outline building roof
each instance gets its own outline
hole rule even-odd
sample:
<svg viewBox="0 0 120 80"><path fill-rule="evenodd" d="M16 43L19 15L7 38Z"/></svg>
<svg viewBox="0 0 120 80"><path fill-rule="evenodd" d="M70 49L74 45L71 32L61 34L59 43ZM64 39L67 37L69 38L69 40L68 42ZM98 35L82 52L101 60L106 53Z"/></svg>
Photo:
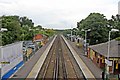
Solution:
<svg viewBox="0 0 120 80"><path fill-rule="evenodd" d="M111 39L110 46L110 52L109 57L120 57L120 41L112 40ZM106 57L107 57L108 51L108 42L104 43L103 43L95 45L90 46L88 47L94 50L94 51Z"/></svg>
<svg viewBox="0 0 120 80"><path fill-rule="evenodd" d="M35 40L39 40L43 39L43 35L42 34L38 34L34 36L34 40L37 41Z"/></svg>

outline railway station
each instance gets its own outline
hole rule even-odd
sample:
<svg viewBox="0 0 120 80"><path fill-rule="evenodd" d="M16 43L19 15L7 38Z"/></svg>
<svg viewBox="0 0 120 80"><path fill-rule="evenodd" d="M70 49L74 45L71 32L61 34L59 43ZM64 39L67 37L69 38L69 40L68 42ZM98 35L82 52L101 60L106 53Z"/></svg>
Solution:
<svg viewBox="0 0 120 80"><path fill-rule="evenodd" d="M24 60L24 53L22 51L22 46L23 42L21 42L5 46L1 48L2 53L8 53L6 49L10 49L9 53L11 53L11 55L10 55L2 54L2 59L1 64L2 62L1 75L1 79L5 80L10 79L24 79L26 80L31 79L35 80L44 79L75 79L89 80L93 79L91 80L103 79L102 76L103 78L102 72L104 71L105 67L105 59L104 54L102 57L99 51L100 51L106 52L102 50L106 48L108 47L105 46L107 43L90 46L88 46L88 52L86 56L85 54L84 47L83 43L84 43L83 39L78 37L71 37L76 39L73 39L66 37L61 34L60 34L52 36L49 40L48 38L47 41L45 45L40 48L30 57L29 56L27 61ZM109 71L112 71L113 69L112 76L114 77L110 77L108 78L115 79L117 73L118 78L119 76L119 62L118 65L114 62L113 66L111 67L109 67ZM120 45L116 44L120 41L113 41L115 40L111 41L114 48L117 49L116 52L116 56L119 56L119 52L118 50ZM118 58L114 57L111 57L110 60L114 59L115 60L119 60L119 57ZM100 50L100 46L102 46L103 49L101 50ZM78 44L82 44L82 46L80 45L76 45ZM110 55L113 55L113 53L110 53ZM97 61L98 59L99 57L99 62ZM16 52L13 50L16 49ZM118 45L118 46L114 46L117 45ZM14 58L9 58L12 57ZM103 63L104 61L104 65Z"/></svg>
<svg viewBox="0 0 120 80"><path fill-rule="evenodd" d="M48 79L53 79L51 78L56 79L88 79L90 78L95 79L94 75L92 73L76 52L70 45L67 41L65 37L61 35L56 35L50 40L51 41L46 44L48 46L44 46L44 51L42 51L42 52L38 50L38 52L36 52L34 56L26 63L21 67L18 70L18 71L11 75L10 78L24 78L29 79L31 78L36 79L38 80L43 78ZM4 77L2 78L6 78L8 77ZM31 65L32 64L34 65Z"/></svg>
<svg viewBox="0 0 120 80"><path fill-rule="evenodd" d="M0 0L0 58L0 80L120 80L120 0L83 0L85 1L79 0Z"/></svg>

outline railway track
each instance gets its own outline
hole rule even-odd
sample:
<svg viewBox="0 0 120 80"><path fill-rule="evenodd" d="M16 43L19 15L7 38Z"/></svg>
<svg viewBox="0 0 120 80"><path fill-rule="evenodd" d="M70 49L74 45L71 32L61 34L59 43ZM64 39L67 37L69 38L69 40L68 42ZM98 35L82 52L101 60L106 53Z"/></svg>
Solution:
<svg viewBox="0 0 120 80"><path fill-rule="evenodd" d="M72 54L68 48L64 41L60 35L58 35L54 43L53 44L52 48L50 50L44 63L45 64L43 64L38 76L37 75L37 80L53 79L56 80L60 79L65 80L71 79L78 80L84 79L82 75L82 73L77 64L77 63L73 57Z"/></svg>
<svg viewBox="0 0 120 80"><path fill-rule="evenodd" d="M55 51L56 47L55 44L57 44L57 40L54 41L56 42L54 42L52 47L48 54L48 55L42 67L42 69L41 69L37 78L37 80L41 79L42 80L46 78L52 78L53 76L53 74L54 70L53 72L54 66L55 61L54 63L55 57ZM50 70L50 74L48 73ZM57 38L58 38L58 37L57 36Z"/></svg>
<svg viewBox="0 0 120 80"><path fill-rule="evenodd" d="M68 72L68 76L67 74L68 78L74 78L74 80L79 80L84 79L82 72L78 65L71 52L67 46L62 38L61 37L62 40L61 41L63 53L65 57L64 57L67 61L65 62L69 65L68 66L66 65ZM68 67L72 66L71 67L71 68Z"/></svg>

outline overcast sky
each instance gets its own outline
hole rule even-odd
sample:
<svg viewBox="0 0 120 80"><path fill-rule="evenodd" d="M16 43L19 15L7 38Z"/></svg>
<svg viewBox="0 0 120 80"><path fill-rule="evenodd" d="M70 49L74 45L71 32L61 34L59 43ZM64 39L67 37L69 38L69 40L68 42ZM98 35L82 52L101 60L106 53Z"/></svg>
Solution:
<svg viewBox="0 0 120 80"><path fill-rule="evenodd" d="M32 19L35 24L36 25L40 24L46 28L63 29L71 28L72 27L76 27L77 22L81 20L82 19L86 18L90 13L94 12L98 12L104 14L109 20L111 17L111 15L115 15L118 14L118 1L120 0L0 0L0 16L5 15L11 15L26 16L31 19Z"/></svg>

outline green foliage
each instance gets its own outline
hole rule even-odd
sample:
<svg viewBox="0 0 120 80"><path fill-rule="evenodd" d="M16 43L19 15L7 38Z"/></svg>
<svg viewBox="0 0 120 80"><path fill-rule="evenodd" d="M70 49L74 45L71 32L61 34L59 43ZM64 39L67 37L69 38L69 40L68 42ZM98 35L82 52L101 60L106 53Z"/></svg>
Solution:
<svg viewBox="0 0 120 80"><path fill-rule="evenodd" d="M22 28L25 24L26 25L30 27L34 27L34 24L31 19L30 19L26 17L21 17L20 20L21 26Z"/></svg>
<svg viewBox="0 0 120 80"><path fill-rule="evenodd" d="M117 37L116 40L119 41L120 41L120 37Z"/></svg>
<svg viewBox="0 0 120 80"><path fill-rule="evenodd" d="M2 28L7 28L8 31L4 32L2 32L2 45L10 44L10 43L20 40L20 30L21 26L20 28L19 17L17 16L4 16L0 17L2 18Z"/></svg>
<svg viewBox="0 0 120 80"><path fill-rule="evenodd" d="M45 32L46 35L50 37L51 36L56 32L52 29L46 29Z"/></svg>
<svg viewBox="0 0 120 80"><path fill-rule="evenodd" d="M43 29L41 25L37 25L36 28L40 30Z"/></svg>
<svg viewBox="0 0 120 80"><path fill-rule="evenodd" d="M118 15L114 16L112 15L111 19L109 20L108 21L109 24L111 28L114 28L120 30L120 15L116 14ZM113 39L119 36L120 36L120 32L113 32L111 35L112 40Z"/></svg>
<svg viewBox="0 0 120 80"><path fill-rule="evenodd" d="M34 35L33 31L28 30L31 28L33 28L34 24L31 19L29 19L26 17L12 16L3 16L1 17L2 19L2 28L6 28L9 30L5 32L2 32L2 45L10 44L11 43L22 40L32 40L32 39Z"/></svg>
<svg viewBox="0 0 120 80"><path fill-rule="evenodd" d="M90 44L94 44L101 43L108 41L108 33L112 28L119 29L120 31L120 15L112 16L113 17L109 20L107 20L105 16L103 14L97 13L91 13L87 18L83 19L79 22L77 22L77 27L79 30L78 34L83 37L85 36L85 32L81 31L82 29L86 30L91 29L91 31L89 32L87 32L87 39L89 39ZM111 39L113 39L119 36L120 36L120 32L112 32L111 35Z"/></svg>
<svg viewBox="0 0 120 80"><path fill-rule="evenodd" d="M103 14L97 13L91 13L88 17L84 19L77 23L77 28L79 29L80 33L80 34L83 38L85 34L86 33L81 31L82 29L86 30L91 29L91 31L89 32L87 32L87 37L89 40L90 44L94 44L103 42L107 41L108 37L109 26L108 28L107 25L108 25L107 22L108 24L107 20Z"/></svg>
<svg viewBox="0 0 120 80"><path fill-rule="evenodd" d="M0 32L2 33L2 45L4 45L12 43L17 41L24 40L22 39L27 40L32 39L33 35L31 36L30 32L29 31L29 25L30 27L34 26L30 24L33 24L29 21L32 21L27 18L25 22L20 22L21 20L19 19L22 19L18 16L3 16L1 17L2 21L2 28L7 28L8 31L4 32Z"/></svg>
<svg viewBox="0 0 120 80"><path fill-rule="evenodd" d="M0 17L1 21L2 28L7 28L8 31L2 32L1 31L0 40L0 45L3 45L1 46L8 44L18 41L31 40L33 39L34 35L39 34L45 34L43 35L51 36L55 33L54 30L50 29L46 29L45 31L44 27L43 29L41 25L39 25L35 27L34 28L34 24L31 19L30 19L26 17L12 16L2 16Z"/></svg>
<svg viewBox="0 0 120 80"><path fill-rule="evenodd" d="M63 35L66 36L66 34L71 34L71 29L66 29L65 31L64 29Z"/></svg>

